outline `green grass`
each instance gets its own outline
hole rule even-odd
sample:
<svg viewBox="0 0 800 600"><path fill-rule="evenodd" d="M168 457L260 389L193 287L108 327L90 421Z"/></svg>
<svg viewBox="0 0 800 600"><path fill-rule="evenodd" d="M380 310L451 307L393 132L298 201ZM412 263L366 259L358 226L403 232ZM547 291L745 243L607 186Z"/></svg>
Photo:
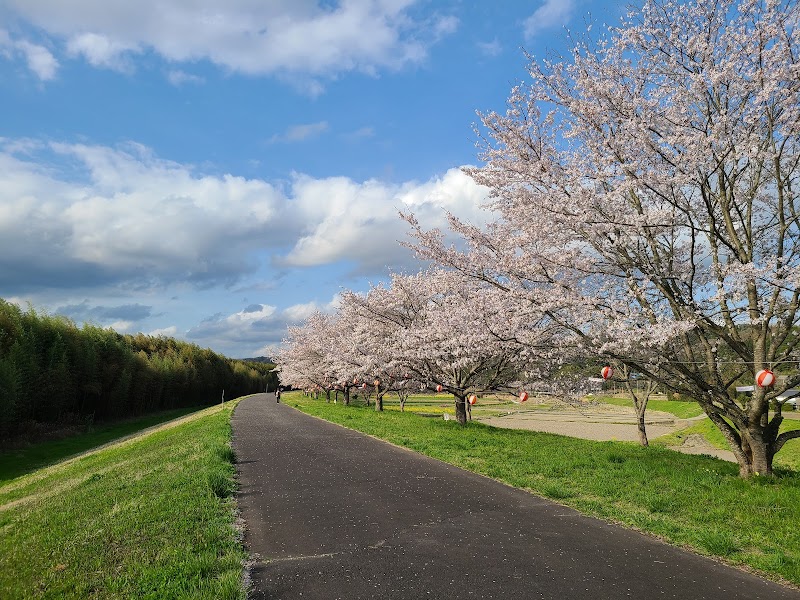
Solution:
<svg viewBox="0 0 800 600"><path fill-rule="evenodd" d="M230 440L230 411L234 403L229 403L223 412L218 406L196 413L196 418L12 480L0 486L0 596L4 599L53 598L243 599L241 576L244 553L234 528L234 470Z"/></svg>
<svg viewBox="0 0 800 600"><path fill-rule="evenodd" d="M694 434L699 435L716 448L730 451L730 447L721 432L708 418L700 420L688 427L673 433L651 439L651 444L667 447L682 445L687 437ZM704 413L697 403L680 401L650 400L647 409L668 412L679 418L685 419L695 417ZM776 456L774 462L775 466L800 471L800 440L790 440ZM633 407L630 398L622 397L605 396L593 398L602 403ZM790 418L785 418L781 426L781 432L791 430L800 429L800 421Z"/></svg>
<svg viewBox="0 0 800 600"><path fill-rule="evenodd" d="M730 450L730 447L722 434L716 426L708 419L703 419L688 427L652 440L652 443L664 446L678 446L682 445L686 438L693 434L700 435L713 446L722 450ZM784 446L784 451L792 446L792 442Z"/></svg>
<svg viewBox="0 0 800 600"><path fill-rule="evenodd" d="M494 428L473 422L464 427L440 419L430 419L396 411L377 412L357 406L346 407L286 394L284 402L312 414L549 498L589 514L655 534L675 544L759 570L770 577L800 584L800 533L796 525L800 520L800 472L779 469L775 478L739 479L737 465L710 457L686 455L661 447L642 448L636 444L621 442L596 442L537 432Z"/></svg>
<svg viewBox="0 0 800 600"><path fill-rule="evenodd" d="M693 434L699 435L706 439L712 446L724 450L731 450L729 445L720 431L709 419L703 419L684 429L651 440L652 444L663 446L681 446L687 437ZM794 439L787 442L775 457L774 462L775 466L794 470L800 473L800 439ZM782 424L780 432L800 429L800 421L785 419Z"/></svg>
<svg viewBox="0 0 800 600"><path fill-rule="evenodd" d="M451 394L441 393L439 394L413 394L407 399L403 411L430 416L447 414L455 416L454 398ZM471 408L475 418L505 415L511 409L519 406L506 398L500 398L492 396L480 398L477 404ZM400 411L399 399L395 393L387 393L383 400L384 409L388 411ZM357 398L351 395L351 404L363 406L363 398L360 394ZM374 409L375 399L373 394L370 398L370 406ZM324 395L320 395L319 400L325 400ZM526 408L537 408L539 407L530 405ZM335 397L332 393L331 402ZM339 402L343 401L340 395Z"/></svg>
<svg viewBox="0 0 800 600"><path fill-rule="evenodd" d="M16 450L0 453L0 486L4 482L32 471L141 430L185 415L197 411L200 407L192 407L160 412L122 422L98 426L87 432L62 439L35 444Z"/></svg>
<svg viewBox="0 0 800 600"><path fill-rule="evenodd" d="M648 410L660 411L670 413L679 418L685 419L701 415L703 412L699 405L695 402L673 401L668 400L650 399L647 405ZM620 406L633 407L632 401L629 397L609 396L598 396L591 399L604 403Z"/></svg>

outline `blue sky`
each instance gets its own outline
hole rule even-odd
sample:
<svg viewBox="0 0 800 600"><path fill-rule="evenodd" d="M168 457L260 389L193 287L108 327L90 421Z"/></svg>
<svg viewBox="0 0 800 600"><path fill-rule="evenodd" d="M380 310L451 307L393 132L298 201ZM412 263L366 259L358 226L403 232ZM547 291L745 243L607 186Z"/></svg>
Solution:
<svg viewBox="0 0 800 600"><path fill-rule="evenodd" d="M137 0L0 0L0 189L0 297L120 331L171 335L237 358L270 353L290 324L334 305L341 288L363 290L395 270L417 269L413 256L398 244L407 234L397 210L413 211L430 227L443 225L446 210L478 223L487 218L480 207L487 195L459 170L464 165L477 164L475 111L502 110L513 83L526 79L524 49L538 57L568 49L567 30L582 32L588 24L618 23L624 3L574 0L517 1L349 0Z"/></svg>

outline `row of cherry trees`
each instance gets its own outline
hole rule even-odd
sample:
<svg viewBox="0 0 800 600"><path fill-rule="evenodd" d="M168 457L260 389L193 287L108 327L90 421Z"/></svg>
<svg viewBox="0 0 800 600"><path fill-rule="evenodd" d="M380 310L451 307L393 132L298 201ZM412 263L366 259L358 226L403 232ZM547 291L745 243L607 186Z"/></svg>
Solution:
<svg viewBox="0 0 800 600"><path fill-rule="evenodd" d="M388 284L373 287L366 295L344 292L339 309L332 315L317 313L300 326L290 328L288 337L277 357L282 383L305 389L319 389L328 392L341 390L347 403L353 389L367 389L376 394L376 410L382 410L382 397L388 392L397 392L402 403L411 391L438 390L454 395L457 420L463 424L467 420L468 396L498 390L518 391L537 377L536 372L564 360L567 352L558 345L555 331L547 327L543 320L532 318L531 310L519 310L512 304L513 299L494 286L466 277L452 270L435 269L412 275L393 275Z"/></svg>
<svg viewBox="0 0 800 600"><path fill-rule="evenodd" d="M348 293L337 316L321 317L334 332L292 330L290 337L321 335L318 343L340 355L321 370L336 380L406 373L415 381L441 384L459 399L470 390L537 379L577 352L621 365L617 372L637 372L673 391L695 399L729 442L744 476L772 473L773 456L800 431L782 431L781 404L769 411L782 392L799 384L800 288L800 11L797 0L650 0L594 41L588 31L566 59L530 60L529 82L513 88L506 112L481 114L482 167L466 169L476 182L491 188L492 223L481 229L450 216L450 227L462 243L448 246L442 231L429 231L411 213L403 216L413 227L416 253L446 269L393 280L363 297ZM764 368L782 375L772 387L759 387L744 398L735 390ZM284 360L284 376L300 377L302 372Z"/></svg>

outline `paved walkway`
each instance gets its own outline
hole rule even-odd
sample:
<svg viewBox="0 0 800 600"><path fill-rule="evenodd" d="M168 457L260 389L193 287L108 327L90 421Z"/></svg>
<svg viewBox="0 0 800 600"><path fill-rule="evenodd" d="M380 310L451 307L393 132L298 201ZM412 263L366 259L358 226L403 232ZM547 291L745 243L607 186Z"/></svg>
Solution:
<svg viewBox="0 0 800 600"><path fill-rule="evenodd" d="M303 414L283 404L276 404L273 394L261 394L241 401L232 419L241 489L237 499L246 524L245 543L257 559L252 571L252 599L414 599L429 598L580 599L669 598L714 600L800 599L800 593L659 542L644 535L583 516L574 511L513 488Z"/></svg>

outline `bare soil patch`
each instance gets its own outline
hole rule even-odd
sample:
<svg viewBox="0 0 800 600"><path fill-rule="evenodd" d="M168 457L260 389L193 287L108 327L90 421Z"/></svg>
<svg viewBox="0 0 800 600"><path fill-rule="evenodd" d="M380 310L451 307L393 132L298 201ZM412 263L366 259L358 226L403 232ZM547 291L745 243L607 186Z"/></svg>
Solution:
<svg viewBox="0 0 800 600"><path fill-rule="evenodd" d="M632 408L605 404L587 404L573 407L567 404L545 410L524 407L504 415L482 417L477 415L474 420L497 427L531 430L599 441L638 441L638 432L635 412ZM657 411L647 411L646 416L648 439L653 439L672 433L689 425L690 420L680 419L669 413ZM699 435L692 435L687 437L683 445L670 447L675 450L689 454L705 454L736 462L733 453L716 448Z"/></svg>

